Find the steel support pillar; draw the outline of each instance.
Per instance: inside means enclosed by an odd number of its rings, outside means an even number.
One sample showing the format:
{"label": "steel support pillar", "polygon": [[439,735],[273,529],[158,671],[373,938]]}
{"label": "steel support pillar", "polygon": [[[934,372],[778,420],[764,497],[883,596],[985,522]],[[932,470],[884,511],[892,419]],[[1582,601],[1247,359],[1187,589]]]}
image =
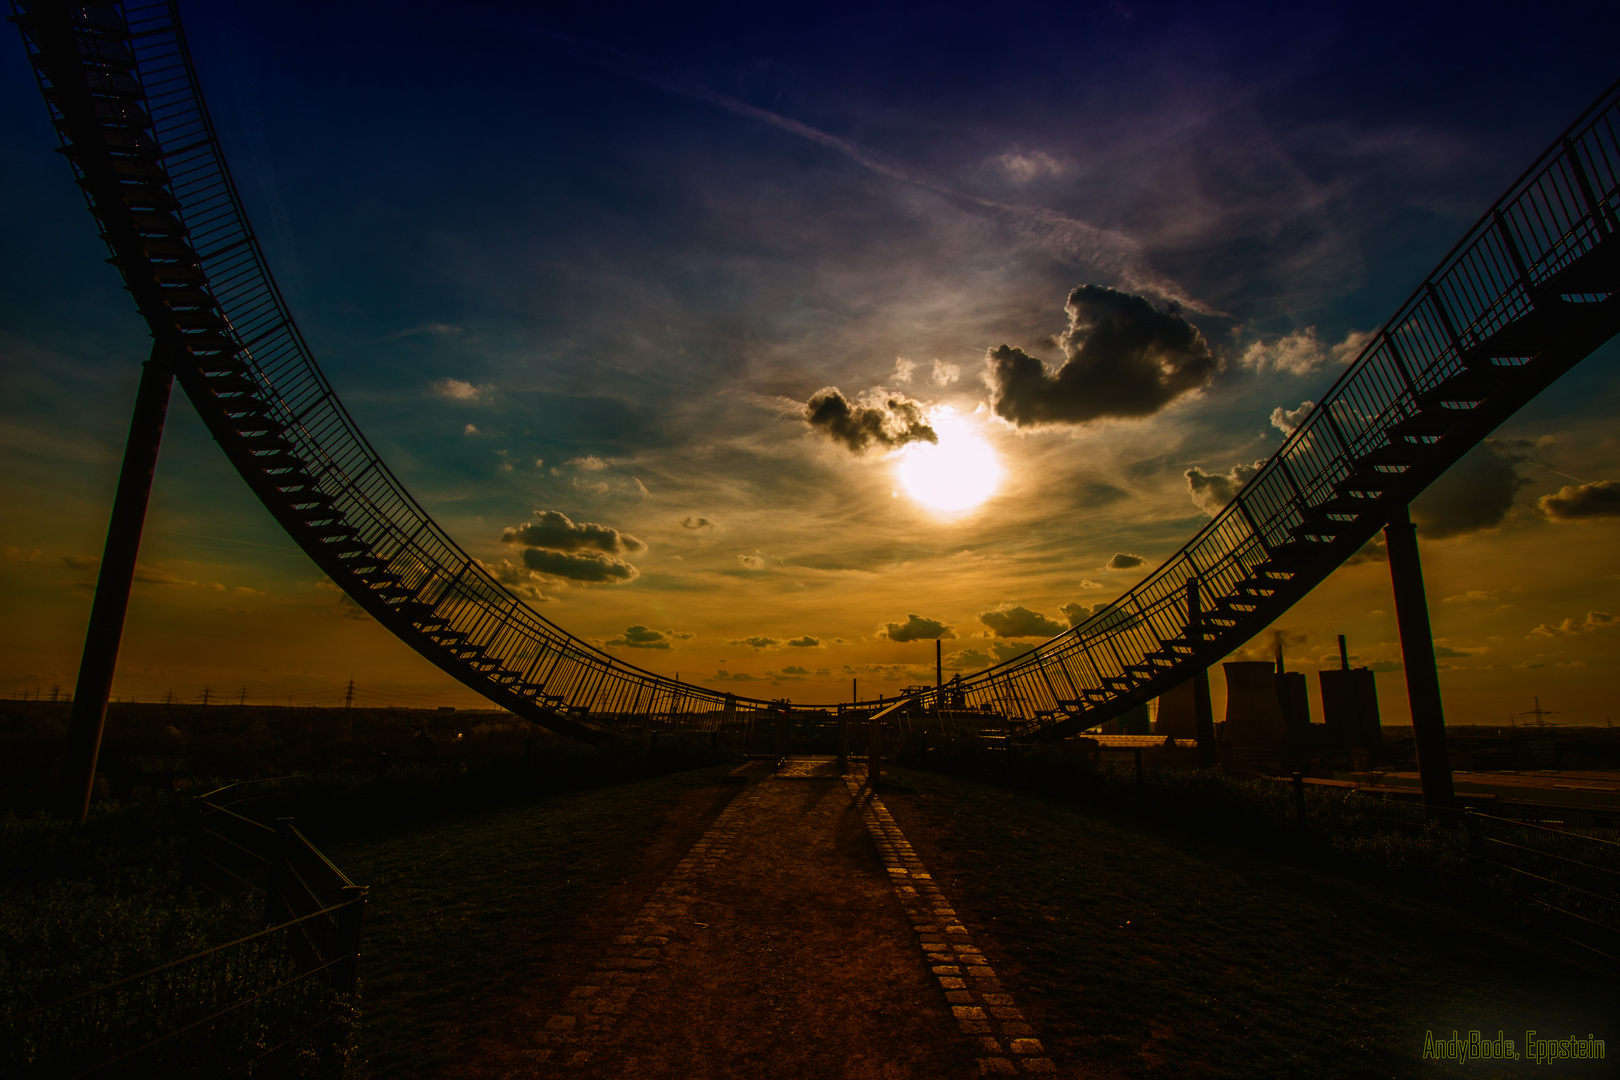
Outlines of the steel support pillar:
{"label": "steel support pillar", "polygon": [[1403,504],[1384,530],[1390,568],[1418,763],[1425,805],[1449,808],[1454,805],[1453,777],[1447,744],[1441,694],[1415,528]]}
{"label": "steel support pillar", "polygon": [[[1196,739],[1201,762],[1206,766],[1214,764],[1216,757],[1216,746],[1212,704],[1207,668],[1198,663],[1192,675]],[[1204,642],[1203,638],[1200,587],[1198,579],[1190,577],[1187,582],[1187,635],[1193,644],[1196,656],[1202,649]]]}
{"label": "steel support pillar", "polygon": [[94,786],[97,760],[131,586],[173,379],[173,367],[161,346],[155,345],[150,358],[143,366],[102,557],[73,700],[58,805],[61,816],[84,821]]}

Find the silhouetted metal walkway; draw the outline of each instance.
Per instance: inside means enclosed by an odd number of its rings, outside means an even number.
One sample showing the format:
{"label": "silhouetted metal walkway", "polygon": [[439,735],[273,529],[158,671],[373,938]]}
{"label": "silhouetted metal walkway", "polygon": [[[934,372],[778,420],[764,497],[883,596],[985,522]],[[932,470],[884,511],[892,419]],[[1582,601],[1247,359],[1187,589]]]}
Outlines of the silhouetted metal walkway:
{"label": "silhouetted metal walkway", "polygon": [[[589,739],[627,728],[712,728],[772,711],[775,705],[670,680],[618,660],[559,629],[518,599],[444,533],[387,468],[343,408],[295,326],[241,205],[203,101],[174,5],[13,0],[13,8],[68,159],[156,346],[231,462],[284,529],[356,603],[418,652],[491,701],[548,727]],[[977,709],[1022,723],[1031,735],[1051,738],[1095,725],[1174,686],[1263,630],[1399,514],[1411,499],[1525,403],[1620,329],[1620,246],[1614,239],[1620,196],[1620,83],[1610,87],[1512,186],[1417,289],[1265,467],[1211,523],[1146,580],[1086,622],[1020,657],[923,696],[921,705]],[[1201,597],[1197,618],[1188,618],[1189,582]]]}

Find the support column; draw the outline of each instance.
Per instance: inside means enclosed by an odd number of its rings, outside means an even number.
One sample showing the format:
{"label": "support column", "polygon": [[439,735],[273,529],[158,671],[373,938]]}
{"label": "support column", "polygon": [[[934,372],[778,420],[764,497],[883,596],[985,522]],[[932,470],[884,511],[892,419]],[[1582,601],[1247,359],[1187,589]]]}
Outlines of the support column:
{"label": "support column", "polygon": [[1454,805],[1453,777],[1447,744],[1442,702],[1415,529],[1403,504],[1384,528],[1418,762],[1425,805],[1449,808]]}
{"label": "support column", "polygon": [[61,816],[83,821],[87,815],[117,656],[173,379],[173,369],[161,346],[156,345],[143,367],[99,571],[70,717],[67,747],[62,772],[58,807]]}
{"label": "support column", "polygon": [[[1207,766],[1215,763],[1216,750],[1212,703],[1207,670],[1202,664],[1197,664],[1192,678],[1196,736],[1201,762]],[[1187,604],[1188,608],[1187,635],[1194,645],[1195,657],[1202,649],[1204,642],[1199,580],[1190,577],[1187,582]]]}

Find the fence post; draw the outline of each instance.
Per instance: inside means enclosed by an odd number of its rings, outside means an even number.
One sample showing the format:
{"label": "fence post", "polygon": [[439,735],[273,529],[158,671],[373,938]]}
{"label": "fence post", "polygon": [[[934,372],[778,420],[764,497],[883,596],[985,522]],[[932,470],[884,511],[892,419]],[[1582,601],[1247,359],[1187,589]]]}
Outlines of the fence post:
{"label": "fence post", "polygon": [[1293,790],[1298,830],[1301,836],[1305,836],[1307,829],[1306,804],[1304,779],[1302,773],[1296,771],[1292,775]]}
{"label": "fence post", "polygon": [[343,888],[344,901],[336,914],[334,950],[339,957],[330,969],[331,989],[338,998],[330,1022],[330,1037],[323,1045],[324,1066],[323,1075],[334,1080],[339,1080],[344,1073],[346,1045],[350,1036],[358,982],[358,967],[367,887],[350,885]]}

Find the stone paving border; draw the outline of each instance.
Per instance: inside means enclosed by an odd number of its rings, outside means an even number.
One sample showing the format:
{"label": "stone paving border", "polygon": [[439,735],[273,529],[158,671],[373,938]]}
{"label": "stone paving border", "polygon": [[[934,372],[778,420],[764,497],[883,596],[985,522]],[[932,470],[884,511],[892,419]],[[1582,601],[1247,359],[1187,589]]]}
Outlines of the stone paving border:
{"label": "stone paving border", "polygon": [[880,855],[901,904],[912,921],[920,947],[963,1033],[977,1038],[985,1055],[977,1058],[981,1075],[1054,1074],[1057,1070],[1034,1031],[967,932],[882,801],[865,782],[865,770],[852,765],[844,780]]}
{"label": "stone paving border", "polygon": [[[666,949],[679,932],[665,920],[688,914],[690,902],[697,899],[697,877],[717,867],[729,853],[741,819],[761,798],[759,785],[751,781],[716,817],[694,845],[607,949],[605,957],[594,964],[594,973],[570,990],[560,1012],[551,1016],[534,1038],[542,1046],[537,1061],[579,1067],[589,1063],[595,1051],[609,1043],[646,973],[664,958]],[[751,780],[760,773],[757,765],[752,764],[734,769],[732,775]]]}

